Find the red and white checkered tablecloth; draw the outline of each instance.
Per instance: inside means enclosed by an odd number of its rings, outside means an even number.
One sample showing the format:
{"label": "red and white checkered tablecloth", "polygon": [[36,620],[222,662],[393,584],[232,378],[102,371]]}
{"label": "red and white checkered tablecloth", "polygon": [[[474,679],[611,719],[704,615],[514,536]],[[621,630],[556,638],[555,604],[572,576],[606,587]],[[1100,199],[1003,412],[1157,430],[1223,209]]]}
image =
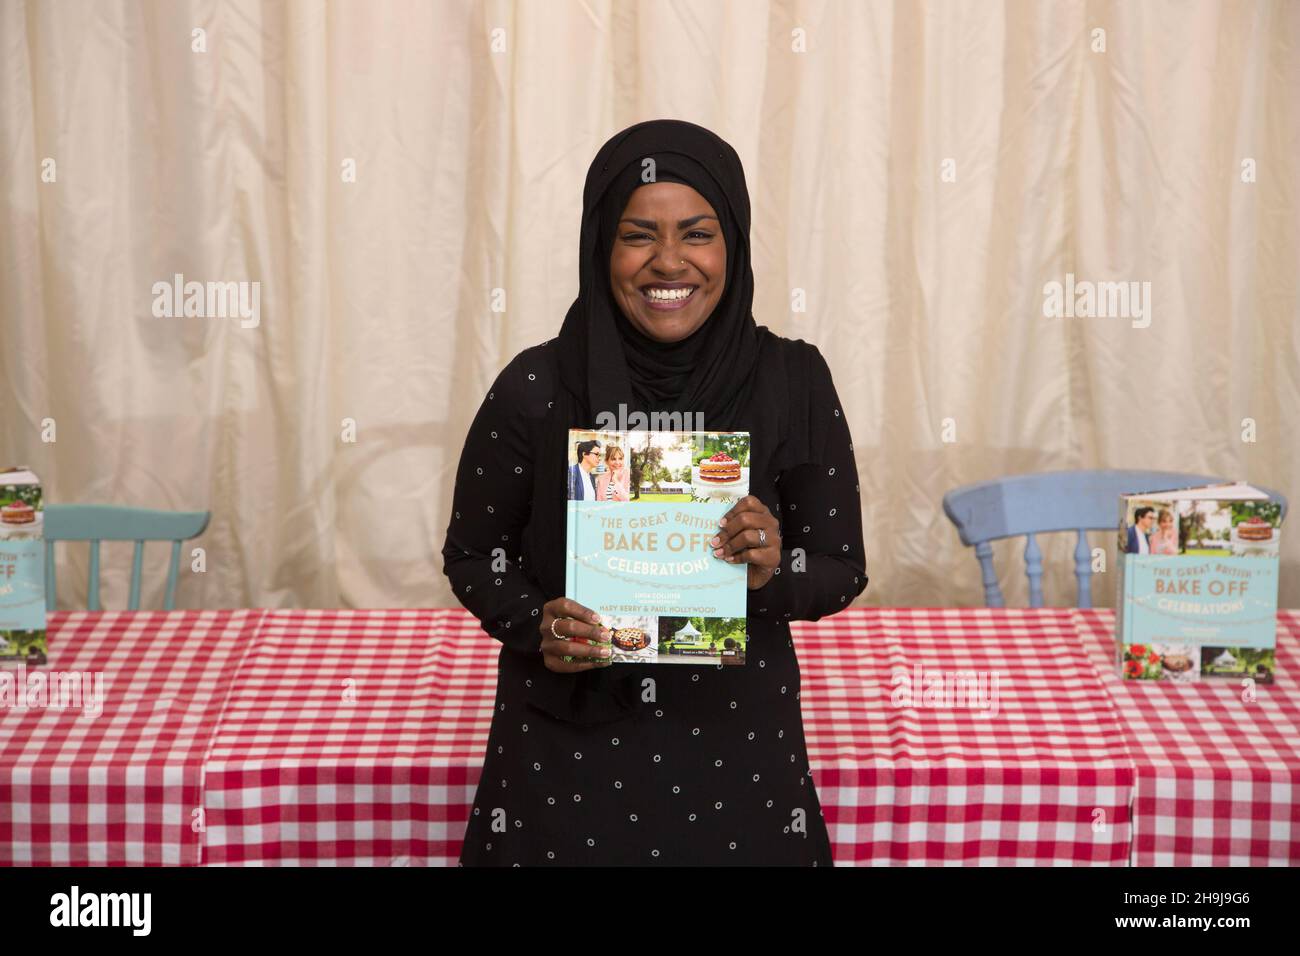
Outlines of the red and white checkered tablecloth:
{"label": "red and white checkered tablecloth", "polygon": [[87,676],[87,691],[102,679],[102,712],[96,714],[92,699],[83,697],[79,708],[53,707],[54,695],[0,707],[0,865],[129,865],[198,864],[200,853],[203,760],[237,665],[255,630],[262,610],[161,612],[51,612],[46,619],[50,650],[48,665],[23,671],[8,667],[19,687],[36,694],[38,672],[52,686],[75,674]]}
{"label": "red and white checkered tablecloth", "polygon": [[1285,609],[1278,614],[1275,684],[1255,684],[1253,701],[1239,680],[1218,680],[1189,684],[1121,680],[1115,672],[1112,610],[1073,611],[1105,688],[1116,703],[1136,772],[1133,863],[1137,865],[1297,865],[1300,861],[1300,691],[1296,686],[1300,659],[1300,612]]}
{"label": "red and white checkered tablecloth", "polygon": [[[1127,862],[1132,773],[1113,711],[1073,629],[1068,612],[880,611],[863,609],[796,628],[811,761],[838,862]],[[491,718],[497,647],[463,610],[439,611],[270,611],[263,619],[254,651],[246,657],[213,745],[205,783],[205,862],[454,864],[477,782]],[[928,674],[968,671],[999,675],[996,715],[927,706],[892,708],[890,674],[920,663]]]}
{"label": "red and white checkered tablecloth", "polygon": [[990,609],[854,608],[815,623],[799,622],[792,626],[801,665],[802,702],[811,766],[832,841],[836,865],[891,864],[1021,864],[1122,865],[1128,861],[1133,772],[1113,707],[1083,647],[1067,609]]}
{"label": "red and white checkered tablecloth", "polygon": [[462,610],[410,610],[268,611],[253,649],[243,663],[210,754],[205,781],[205,862],[212,864],[455,865],[469,815],[490,727],[499,645],[482,632],[476,619]]}
{"label": "red and white checkered tablecloth", "polygon": [[[50,616],[52,670],[101,672],[107,685],[104,714],[93,720],[55,709],[0,710],[0,863],[454,864],[479,775],[490,722],[498,647],[462,609],[419,610],[219,611],[56,613]],[[1300,860],[1295,795],[1300,613],[1279,614],[1278,684],[1260,686],[1249,705],[1233,683],[1180,687],[1124,683],[1113,677],[1108,610],[858,609],[794,627],[810,760],[838,863],[1126,863],[1134,846],[1136,863],[1288,863]],[[980,699],[945,699],[938,688],[968,690],[972,677]],[[915,683],[913,700],[901,699],[903,675]]]}

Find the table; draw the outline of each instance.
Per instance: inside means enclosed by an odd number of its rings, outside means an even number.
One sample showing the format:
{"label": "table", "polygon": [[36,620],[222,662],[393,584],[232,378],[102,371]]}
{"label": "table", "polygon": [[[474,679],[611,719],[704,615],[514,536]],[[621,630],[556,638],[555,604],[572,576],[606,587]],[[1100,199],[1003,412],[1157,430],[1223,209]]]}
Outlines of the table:
{"label": "table", "polygon": [[205,864],[251,863],[381,865],[456,865],[486,746],[496,682],[496,644],[466,611],[444,610],[268,611],[212,741],[205,778]]}
{"label": "table", "polygon": [[1278,613],[1275,684],[1257,686],[1252,701],[1240,682],[1227,680],[1189,685],[1121,681],[1111,666],[1113,614],[1106,610],[1074,611],[1075,620],[1111,698],[1115,702],[1136,774],[1133,862],[1141,866],[1300,865],[1300,692],[1296,680],[1300,667],[1300,612],[1291,610]]}
{"label": "table", "polygon": [[[1132,835],[1129,811],[1135,775],[1113,706],[1082,644],[1069,610],[909,609],[851,609],[819,622],[792,625],[801,664],[802,697],[811,766],[830,832],[836,864],[1126,864]],[[984,682],[985,695],[964,693],[973,684]],[[924,700],[926,687],[935,692],[933,702]],[[911,684],[911,702],[901,695]]]}
{"label": "table", "polygon": [[65,612],[48,614],[47,630],[52,646],[50,670],[101,674],[104,702],[100,716],[86,717],[87,709],[0,708],[0,865],[170,865],[200,863],[203,759],[238,665],[264,611],[192,611],[107,613]]}
{"label": "table", "polygon": [[[0,710],[0,864],[455,865],[490,726],[497,646],[462,609],[360,610],[237,610],[166,612],[52,612],[50,670],[98,670],[108,691],[103,716],[90,720],[64,710]],[[1232,684],[1177,686],[1126,683],[1113,676],[1110,653],[1111,612],[1105,610],[860,608],[792,627],[802,666],[801,696],[811,765],[838,864],[1292,864],[1300,860],[1295,788],[1300,766],[1296,671],[1300,659],[1300,612],[1279,613],[1277,685],[1259,687],[1253,704]]]}

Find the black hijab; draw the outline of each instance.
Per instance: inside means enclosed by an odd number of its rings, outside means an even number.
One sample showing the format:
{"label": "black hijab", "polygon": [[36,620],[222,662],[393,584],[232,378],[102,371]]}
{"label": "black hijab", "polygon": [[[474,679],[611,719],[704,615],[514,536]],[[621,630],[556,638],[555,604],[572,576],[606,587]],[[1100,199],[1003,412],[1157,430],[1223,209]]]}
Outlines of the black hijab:
{"label": "black hijab", "polygon": [[[706,428],[721,430],[739,413],[758,352],[757,329],[751,312],[754,286],[749,249],[750,204],[742,166],[736,151],[709,130],[684,121],[658,120],[633,125],[608,141],[594,159],[586,179],[581,226],[579,292],[559,332],[561,375],[590,417],[601,411],[617,412],[621,401],[632,411],[687,409],[703,413]],[[727,246],[727,272],[723,295],[709,318],[693,335],[677,343],[657,343],[635,328],[614,301],[609,282],[609,261],[619,218],[634,190],[646,184],[646,159],[653,159],[653,181],[679,182],[693,187],[716,210]]]}
{"label": "black hijab", "polygon": [[[749,247],[750,205],[741,161],[731,146],[707,129],[678,119],[638,123],[613,136],[598,152],[589,169],[583,193],[579,264],[579,290],[555,342],[561,385],[548,413],[537,454],[533,514],[523,540],[523,563],[550,599],[564,594],[565,567],[567,443],[569,428],[593,428],[600,412],[666,411],[699,412],[706,430],[749,430],[750,401],[761,351],[761,337],[751,312],[754,286]],[[723,294],[709,318],[688,338],[672,344],[653,341],[631,325],[615,301],[609,283],[609,262],[618,220],[633,191],[643,185],[643,160],[654,159],[654,181],[684,182],[702,195],[716,210],[727,246],[727,272]],[[555,674],[539,664],[531,680],[530,701],[555,716],[586,725],[620,717],[639,705],[639,682],[646,665],[619,665],[578,674]]]}

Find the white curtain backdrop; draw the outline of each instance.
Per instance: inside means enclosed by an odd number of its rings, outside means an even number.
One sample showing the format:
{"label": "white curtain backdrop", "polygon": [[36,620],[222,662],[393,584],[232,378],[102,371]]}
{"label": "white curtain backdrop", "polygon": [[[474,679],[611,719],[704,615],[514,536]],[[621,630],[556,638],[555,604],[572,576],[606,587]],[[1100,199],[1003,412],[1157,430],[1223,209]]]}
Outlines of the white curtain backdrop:
{"label": "white curtain backdrop", "polygon": [[[1280,488],[1299,504],[1300,4],[1281,2],[601,2],[10,2],[0,3],[0,427],[0,463],[31,465],[44,479],[49,500],[211,510],[203,572],[182,571],[180,606],[452,606],[440,559],[456,462],[467,427],[495,374],[519,350],[554,336],[577,287],[578,214],[586,165],[610,134],[641,119],[678,116],[713,128],[743,156],[752,197],[757,321],[818,345],[829,360],[855,440],[871,580],[865,604],[979,605],[978,565],[940,510],[943,492],[963,483],[1040,469],[1141,467],[1216,473]],[[1044,283],[1150,282],[1149,319],[1044,317]],[[259,318],[156,316],[155,282],[258,283]],[[1073,603],[1072,535],[1045,542],[1047,602]],[[1282,605],[1300,606],[1300,521],[1283,531]],[[85,546],[60,553],[60,604],[85,606]],[[131,553],[127,545],[105,550],[105,606],[124,606]],[[1020,541],[996,549],[1009,604],[1026,602]],[[166,547],[152,551],[144,602],[160,603]],[[1099,603],[1114,597],[1106,577],[1093,585]]]}

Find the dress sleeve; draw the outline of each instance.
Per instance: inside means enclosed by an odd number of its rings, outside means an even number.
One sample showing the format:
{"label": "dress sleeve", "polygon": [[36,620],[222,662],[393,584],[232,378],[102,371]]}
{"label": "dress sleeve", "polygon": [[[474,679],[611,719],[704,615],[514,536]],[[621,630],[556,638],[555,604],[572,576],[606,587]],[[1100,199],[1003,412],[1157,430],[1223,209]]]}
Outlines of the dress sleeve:
{"label": "dress sleeve", "polygon": [[531,514],[534,461],[529,435],[533,425],[526,413],[538,400],[526,387],[523,352],[498,375],[471,424],[457,469],[451,515],[442,555],[453,594],[479,620],[484,630],[504,645],[522,653],[535,654],[542,640],[537,627],[545,600],[541,589],[524,574],[518,563],[523,531]]}
{"label": "dress sleeve", "polygon": [[777,516],[782,539],[781,564],[764,586],[749,592],[748,611],[751,616],[781,620],[816,620],[846,608],[867,586],[858,477],[849,427],[823,355],[812,345],[810,410],[815,421],[810,431],[810,461],[781,472],[776,481],[780,512]]}

